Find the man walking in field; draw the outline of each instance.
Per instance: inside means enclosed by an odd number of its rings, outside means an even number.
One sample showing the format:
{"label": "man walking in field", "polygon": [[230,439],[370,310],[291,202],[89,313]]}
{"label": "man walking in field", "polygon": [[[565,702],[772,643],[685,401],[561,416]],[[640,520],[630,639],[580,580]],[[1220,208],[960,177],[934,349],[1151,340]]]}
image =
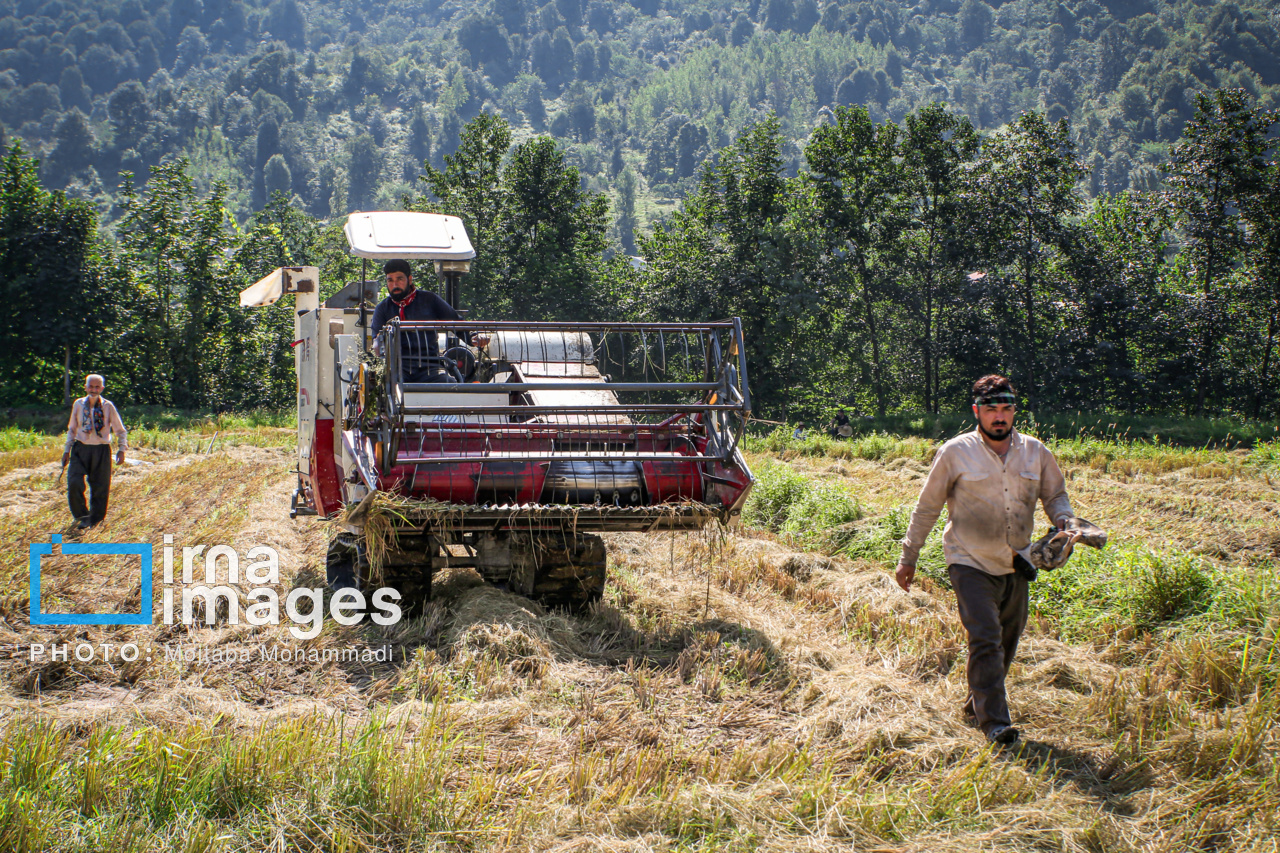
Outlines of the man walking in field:
{"label": "man walking in field", "polygon": [[[127,447],[127,431],[114,404],[101,396],[104,389],[103,376],[90,373],[85,382],[86,396],[75,401],[71,414],[62,462],[63,467],[68,469],[68,499],[70,510],[81,529],[92,527],[103,520],[107,511],[112,467],[110,452],[111,433],[115,433],[118,440],[116,464],[123,464]],[[88,507],[85,500],[85,482],[87,478],[90,492]]]}
{"label": "man walking in field", "polygon": [[1012,725],[1004,684],[1028,615],[1028,581],[1035,578],[1030,553],[1036,503],[1041,502],[1049,518],[1061,529],[1073,515],[1061,470],[1051,452],[1038,440],[1022,434],[1012,427],[1016,411],[1016,392],[1008,378],[993,374],[980,378],[973,387],[973,410],[978,422],[977,430],[946,442],[938,452],[911,518],[896,575],[898,584],[908,592],[914,579],[918,555],[944,504],[950,514],[943,535],[944,551],[962,622],[968,635],[968,697],[965,707],[990,742],[1004,744],[1016,742],[1020,733]]}

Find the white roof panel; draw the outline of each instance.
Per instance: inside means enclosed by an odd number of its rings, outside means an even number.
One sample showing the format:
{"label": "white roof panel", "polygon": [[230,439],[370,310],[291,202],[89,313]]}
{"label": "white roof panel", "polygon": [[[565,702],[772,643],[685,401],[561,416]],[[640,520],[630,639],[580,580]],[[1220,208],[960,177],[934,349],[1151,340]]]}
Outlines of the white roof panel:
{"label": "white roof panel", "polygon": [[457,217],[431,213],[400,211],[355,212],[349,215],[344,230],[352,255],[372,259],[468,260],[474,257],[475,253],[461,220]]}

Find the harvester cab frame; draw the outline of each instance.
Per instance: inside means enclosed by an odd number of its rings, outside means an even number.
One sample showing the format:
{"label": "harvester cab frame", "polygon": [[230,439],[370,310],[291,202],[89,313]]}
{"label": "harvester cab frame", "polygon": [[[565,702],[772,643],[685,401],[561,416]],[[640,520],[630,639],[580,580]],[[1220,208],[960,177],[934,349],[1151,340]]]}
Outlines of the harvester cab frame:
{"label": "harvester cab frame", "polygon": [[[706,323],[572,323],[474,320],[460,310],[461,280],[475,254],[460,218],[419,212],[352,213],[344,228],[352,255],[365,259],[362,278],[320,302],[316,267],[280,268],[241,293],[241,305],[267,305],[290,293],[295,296],[294,347],[298,386],[298,480],[290,514],[334,517],[342,530],[330,544],[327,569],[332,587],[395,586],[410,611],[430,596],[432,575],[451,567],[472,567],[487,580],[554,606],[582,609],[601,597],[605,580],[604,532],[696,530],[713,521],[735,524],[754,480],[738,448],[751,410],[742,327],[738,318]],[[392,319],[373,337],[369,322],[380,291],[367,275],[368,262],[394,258],[432,262],[446,301],[465,319],[424,323]],[[483,346],[467,345],[467,332],[483,334]]]}

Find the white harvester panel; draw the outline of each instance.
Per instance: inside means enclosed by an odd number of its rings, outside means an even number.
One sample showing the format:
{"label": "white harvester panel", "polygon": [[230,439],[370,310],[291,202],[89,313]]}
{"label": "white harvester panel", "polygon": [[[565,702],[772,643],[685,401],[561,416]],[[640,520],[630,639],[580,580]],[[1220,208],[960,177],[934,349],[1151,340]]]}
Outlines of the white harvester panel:
{"label": "white harvester panel", "polygon": [[[443,392],[405,392],[403,396],[405,405],[411,407],[451,407],[472,405],[477,406],[508,406],[510,395],[506,393],[482,394],[462,394]],[[427,414],[416,416],[405,416],[406,421],[425,423],[488,423],[499,424],[509,422],[509,416],[493,414]]]}
{"label": "white harvester panel", "polygon": [[280,267],[240,293],[240,307],[260,307],[274,304],[285,294],[295,295],[294,328],[294,352],[297,381],[298,464],[301,471],[308,470],[309,451],[314,438],[314,425],[320,399],[320,390],[317,385],[320,353],[317,348],[316,334],[319,308],[319,270],[315,267]]}
{"label": "white harvester panel", "polygon": [[[297,394],[297,413],[299,444],[299,466],[308,465],[315,434],[315,423],[320,401],[318,383],[319,369],[316,344],[317,311],[300,312],[295,321],[295,363],[298,389]],[[300,467],[304,472],[309,468]]]}

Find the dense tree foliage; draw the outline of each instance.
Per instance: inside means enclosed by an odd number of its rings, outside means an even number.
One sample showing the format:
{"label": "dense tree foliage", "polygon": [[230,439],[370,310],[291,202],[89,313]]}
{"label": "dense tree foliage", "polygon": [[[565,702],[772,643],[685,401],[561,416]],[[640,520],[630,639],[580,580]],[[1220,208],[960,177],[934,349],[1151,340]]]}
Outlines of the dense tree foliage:
{"label": "dense tree foliage", "polygon": [[1196,307],[1199,342],[1196,385],[1197,411],[1203,413],[1211,382],[1225,381],[1220,372],[1223,363],[1214,350],[1221,345],[1227,307],[1221,295],[1223,272],[1236,266],[1247,239],[1246,230],[1241,227],[1239,213],[1259,192],[1263,178],[1264,154],[1271,144],[1265,137],[1274,117],[1261,115],[1249,106],[1246,94],[1239,90],[1219,90],[1211,96],[1199,96],[1197,113],[1174,149],[1168,168],[1171,178],[1171,198],[1180,215],[1187,241],[1184,256],[1189,264],[1188,273],[1198,284]]}
{"label": "dense tree foliage", "polygon": [[[865,106],[838,106],[792,160],[782,119],[766,115],[703,163],[686,202],[647,233],[635,231],[634,169],[623,165],[619,215],[644,261],[631,264],[609,238],[609,201],[589,188],[562,143],[548,136],[520,136],[502,116],[487,112],[459,127],[453,151],[414,176],[423,189],[400,200],[406,207],[454,213],[464,221],[479,253],[463,292],[476,319],[697,320],[742,317],[758,415],[818,418],[845,404],[869,412],[936,411],[962,405],[974,376],[994,370],[1013,374],[1030,409],[1099,408],[1137,412],[1227,412],[1264,418],[1280,415],[1280,158],[1276,153],[1280,116],[1237,89],[1200,93],[1195,113],[1171,148],[1165,191],[1085,194],[1091,175],[1068,121],[1026,111],[998,131],[982,133],[968,117],[936,102],[909,114],[901,123],[877,120]],[[326,224],[286,191],[288,136],[262,165],[266,206],[242,229],[229,212],[226,185],[198,186],[195,163],[179,157],[157,163],[141,188],[126,175],[112,227],[100,230],[91,206],[40,186],[37,164],[15,143],[6,156],[0,195],[0,270],[12,310],[0,343],[4,402],[52,401],[62,392],[66,370],[105,372],[118,399],[181,406],[289,406],[292,395],[289,309],[240,310],[235,294],[277,265],[320,265],[325,288],[335,288],[357,276],[360,264],[347,257],[338,219]],[[359,192],[349,180],[332,174],[331,207]],[[378,146],[372,129],[352,138],[372,150]]]}
{"label": "dense tree foliage", "polygon": [[[1196,115],[1196,92],[1239,87],[1264,109],[1280,108],[1280,16],[1268,0],[1211,3],[1200,0],[1011,0],[752,0],[636,0],[627,4],[589,0],[492,0],[463,4],[316,0],[0,0],[0,135],[18,139],[41,161],[44,186],[93,201],[114,219],[121,170],[141,175],[168,156],[187,156],[201,192],[224,182],[227,206],[241,226],[279,189],[314,217],[342,216],[350,206],[389,207],[425,187],[415,180],[425,159],[438,169],[458,147],[461,128],[484,111],[502,116],[518,139],[549,130],[589,191],[609,195],[615,212],[610,232],[626,245],[696,189],[701,163],[769,114],[778,118],[785,169],[792,174],[803,165],[802,146],[842,106],[863,106],[873,124],[898,124],[930,103],[946,101],[980,131],[992,132],[1030,111],[1071,122],[1076,159],[1090,168],[1086,196],[1159,190],[1171,147]],[[623,204],[620,177],[629,168],[634,203]]]}
{"label": "dense tree foliage", "polygon": [[[35,162],[23,156],[21,149],[14,145],[0,167],[0,293],[6,309],[0,313],[0,335],[6,391],[55,400],[65,395],[65,371],[84,367],[84,357],[102,351],[109,310],[100,276],[103,266],[95,256],[96,217],[87,203],[44,190],[39,184]],[[83,306],[78,310],[61,310],[66,305]]]}
{"label": "dense tree foliage", "polygon": [[582,191],[577,170],[567,164],[561,148],[549,137],[535,137],[511,148],[511,131],[502,118],[483,114],[463,129],[458,152],[447,156],[443,171],[428,166],[424,181],[429,185],[435,200],[410,203],[411,208],[437,210],[462,217],[478,254],[468,281],[469,300],[481,306],[482,316],[498,319],[584,319],[602,309],[596,287],[606,245],[608,203],[602,195]]}
{"label": "dense tree foliage", "polygon": [[[1278,113],[1260,108],[1238,89],[1200,95],[1197,112],[1173,147],[1168,191],[1097,196],[1090,205],[1081,189],[1088,173],[1067,122],[1029,111],[996,133],[980,136],[969,121],[936,103],[908,116],[904,126],[874,122],[862,107],[840,107],[803,149],[807,170],[784,178],[783,139],[777,119],[758,123],[708,169],[686,207],[640,247],[649,265],[641,275],[640,292],[669,294],[658,302],[677,316],[704,318],[741,312],[757,335],[756,377],[773,412],[827,410],[844,400],[866,411],[936,410],[942,401],[960,401],[974,376],[994,369],[1013,374],[1029,407],[1102,407],[1135,411],[1235,411],[1246,414],[1274,413],[1277,337],[1274,274]],[[763,266],[760,286],[751,276]]]}

